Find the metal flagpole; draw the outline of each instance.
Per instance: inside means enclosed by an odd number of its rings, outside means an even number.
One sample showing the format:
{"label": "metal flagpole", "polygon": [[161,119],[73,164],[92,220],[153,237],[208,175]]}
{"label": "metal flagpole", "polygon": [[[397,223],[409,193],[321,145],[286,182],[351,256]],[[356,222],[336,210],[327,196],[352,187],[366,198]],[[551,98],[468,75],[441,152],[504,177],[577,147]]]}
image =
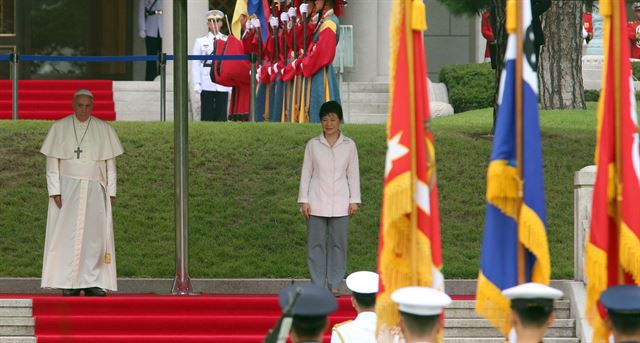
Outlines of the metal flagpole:
{"label": "metal flagpole", "polygon": [[173,0],[173,16],[174,34],[173,38],[174,50],[174,126],[175,184],[176,206],[175,210],[176,228],[176,274],[172,288],[172,294],[181,295],[193,294],[192,286],[188,271],[188,176],[187,172],[188,160],[188,116],[187,57],[187,0]]}
{"label": "metal flagpole", "polygon": [[161,83],[161,89],[160,96],[161,94],[160,107],[161,105],[160,112],[160,121],[162,122],[166,121],[166,65],[167,61],[166,57],[166,53],[160,53],[159,56],[160,69]]}
{"label": "metal flagpole", "polygon": [[19,80],[18,71],[18,56],[16,52],[11,54],[12,79],[12,120],[18,120],[18,78]]}
{"label": "metal flagpole", "polygon": [[250,87],[251,91],[250,102],[250,121],[256,121],[255,113],[256,91],[255,92],[256,86],[256,56],[255,52],[250,54],[251,57],[250,62],[251,68],[251,72]]}

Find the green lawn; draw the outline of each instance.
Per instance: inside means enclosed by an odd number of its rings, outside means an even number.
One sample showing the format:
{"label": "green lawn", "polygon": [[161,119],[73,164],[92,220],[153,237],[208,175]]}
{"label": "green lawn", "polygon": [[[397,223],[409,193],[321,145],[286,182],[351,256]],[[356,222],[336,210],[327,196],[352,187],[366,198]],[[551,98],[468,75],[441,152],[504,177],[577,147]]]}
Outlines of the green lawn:
{"label": "green lawn", "polygon": [[[189,207],[190,275],[195,278],[294,278],[307,277],[305,226],[296,203],[300,169],[305,141],[321,132],[319,125],[302,125],[218,123],[194,123],[189,126]],[[117,123],[113,124],[120,136],[127,153],[118,160],[119,173],[118,200],[114,210],[118,271],[120,277],[174,277],[175,240],[173,168],[173,123]],[[441,209],[445,277],[450,278],[473,278],[477,275],[485,206],[485,174],[492,141],[483,137],[491,128],[491,112],[486,109],[433,120],[432,126],[435,134]],[[43,157],[38,151],[51,122],[0,122],[0,276],[31,277],[40,275],[45,228],[47,200]],[[573,173],[592,162],[595,137],[595,103],[585,111],[548,111],[541,114],[549,236],[554,278],[571,278],[573,265]],[[361,211],[351,222],[348,271],[363,269],[375,270],[385,146],[385,125],[343,125],[344,132],[356,141],[359,149],[363,203]]]}

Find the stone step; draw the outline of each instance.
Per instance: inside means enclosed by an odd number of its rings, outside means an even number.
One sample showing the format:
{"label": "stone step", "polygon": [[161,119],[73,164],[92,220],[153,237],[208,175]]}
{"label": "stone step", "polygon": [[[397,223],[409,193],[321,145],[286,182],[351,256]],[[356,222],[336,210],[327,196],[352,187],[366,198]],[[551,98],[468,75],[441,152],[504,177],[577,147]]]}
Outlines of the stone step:
{"label": "stone step", "polygon": [[32,299],[0,299],[0,318],[11,317],[32,317]]}
{"label": "stone step", "polygon": [[389,103],[366,102],[368,103],[360,103],[349,108],[351,114],[360,114],[381,113],[387,113],[389,108]]}
{"label": "stone step", "polygon": [[[447,337],[444,343],[504,343],[505,341],[504,337],[486,337],[482,338],[472,337]],[[579,339],[574,337],[545,337],[544,340],[545,343],[579,343]]]}
{"label": "stone step", "polygon": [[34,343],[38,342],[36,337],[23,336],[0,336],[0,343]]}
{"label": "stone step", "polygon": [[349,113],[347,117],[348,119],[347,123],[358,124],[386,124],[387,120],[387,113],[369,113],[365,114],[355,113]]}
{"label": "stone step", "polygon": [[341,99],[343,103],[352,103],[356,104],[373,102],[376,103],[387,103],[388,105],[389,99],[389,93],[357,92],[350,92]]}
{"label": "stone step", "polygon": [[[501,333],[490,324],[487,320],[481,319],[445,319],[445,337],[500,337]],[[576,333],[574,319],[556,319],[547,332],[546,337],[575,337]]]}
{"label": "stone step", "polygon": [[[113,81],[113,88],[114,92],[120,92],[122,91],[127,92],[160,92],[160,82],[148,81]],[[173,82],[167,79],[166,86],[167,91],[173,92]]]}
{"label": "stone step", "polygon": [[341,84],[341,90],[343,89],[352,93],[364,92],[373,93],[387,93],[388,95],[389,89],[389,83],[360,82],[350,82]]}
{"label": "stone step", "polygon": [[[483,319],[473,308],[452,308],[450,307],[446,309],[446,317],[453,319]],[[569,309],[554,309],[554,314],[557,319],[571,319],[571,313]]]}
{"label": "stone step", "polygon": [[34,328],[35,322],[34,318],[28,317],[20,317],[16,318],[12,317],[4,317],[0,319],[0,336],[27,336],[34,335]]}

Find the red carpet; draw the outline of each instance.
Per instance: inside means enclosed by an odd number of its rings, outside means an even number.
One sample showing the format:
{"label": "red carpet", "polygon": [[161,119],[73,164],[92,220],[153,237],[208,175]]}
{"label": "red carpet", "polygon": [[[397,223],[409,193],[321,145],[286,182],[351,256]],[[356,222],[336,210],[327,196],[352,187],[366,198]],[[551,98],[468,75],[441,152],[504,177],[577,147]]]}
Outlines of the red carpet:
{"label": "red carpet", "polygon": [[[39,343],[68,342],[90,343],[125,342],[214,342],[255,343],[262,342],[266,334],[279,318],[281,311],[274,295],[204,295],[184,297],[147,295],[116,295],[103,298],[89,297],[38,296],[33,298],[33,315],[36,319],[35,333]],[[331,324],[355,318],[355,312],[351,306],[349,296],[339,298],[339,310],[330,317]],[[330,332],[326,332],[326,341],[328,341]]]}
{"label": "red carpet", "polygon": [[[93,114],[100,119],[112,121],[116,119],[115,108],[113,100],[112,80],[20,80],[18,86],[18,119],[43,120],[57,120],[73,113],[72,102],[73,95],[79,88],[88,88],[94,95],[94,107]],[[12,82],[8,80],[0,80],[0,119],[12,119]]]}
{"label": "red carpet", "polygon": [[[158,343],[171,342],[205,342],[256,343],[262,342],[268,331],[277,321],[281,312],[275,295],[208,295],[186,296],[154,295],[149,294],[129,295],[110,294],[106,297],[65,297],[49,294],[36,295],[22,294],[0,294],[0,298],[33,298],[33,315],[35,319],[35,334],[39,343],[51,343],[72,342],[79,343],[154,342]],[[330,325],[355,318],[356,314],[351,304],[349,295],[338,298],[339,309],[330,316]],[[473,300],[474,296],[455,295],[451,297],[456,300]],[[330,341],[330,330],[325,333],[325,343]]]}

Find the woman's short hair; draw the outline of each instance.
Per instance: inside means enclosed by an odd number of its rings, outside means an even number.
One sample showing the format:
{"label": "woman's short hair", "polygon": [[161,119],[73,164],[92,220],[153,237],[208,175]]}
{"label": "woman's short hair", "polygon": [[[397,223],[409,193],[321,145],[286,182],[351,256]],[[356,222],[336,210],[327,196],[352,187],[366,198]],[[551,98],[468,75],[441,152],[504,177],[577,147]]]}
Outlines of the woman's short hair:
{"label": "woman's short hair", "polygon": [[332,100],[333,101],[328,101],[323,104],[322,105],[319,112],[319,117],[321,121],[324,116],[326,116],[330,114],[335,114],[341,122],[343,119],[343,113],[341,105],[337,102]]}

